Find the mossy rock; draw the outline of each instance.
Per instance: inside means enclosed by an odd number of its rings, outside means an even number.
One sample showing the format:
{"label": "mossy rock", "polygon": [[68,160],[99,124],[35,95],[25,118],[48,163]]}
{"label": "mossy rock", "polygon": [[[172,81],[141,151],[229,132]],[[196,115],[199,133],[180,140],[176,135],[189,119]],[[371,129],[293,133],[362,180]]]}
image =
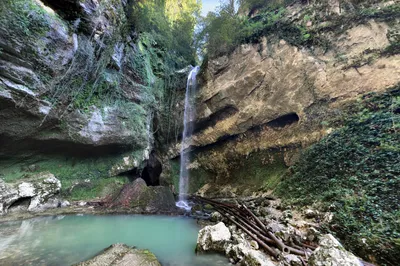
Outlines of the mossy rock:
{"label": "mossy rock", "polygon": [[138,212],[154,213],[163,212],[167,212],[175,210],[175,199],[169,187],[159,186],[147,186],[144,180],[139,178],[133,182],[125,185],[117,196],[109,202],[109,207],[122,208],[128,208]]}
{"label": "mossy rock", "polygon": [[157,258],[153,253],[148,250],[141,250],[134,247],[130,247],[124,244],[114,244],[104,250],[93,258],[84,262],[75,265],[78,266],[87,266],[108,265],[112,265],[119,266],[117,265],[144,266],[161,266]]}

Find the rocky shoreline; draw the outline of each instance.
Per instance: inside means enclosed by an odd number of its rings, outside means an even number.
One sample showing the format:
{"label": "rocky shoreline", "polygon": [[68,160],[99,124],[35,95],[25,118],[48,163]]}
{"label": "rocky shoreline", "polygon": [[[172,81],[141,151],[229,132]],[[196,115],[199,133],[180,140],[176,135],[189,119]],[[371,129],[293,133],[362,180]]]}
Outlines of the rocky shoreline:
{"label": "rocky shoreline", "polygon": [[127,184],[119,191],[100,199],[95,199],[88,201],[68,201],[62,199],[61,190],[61,183],[52,173],[44,172],[30,178],[25,179],[21,179],[14,183],[6,183],[0,179],[0,222],[12,221],[32,218],[40,216],[46,216],[76,214],[88,214],[92,215],[113,214],[149,214],[172,215],[183,215],[184,212],[175,206],[175,198],[172,192],[168,187],[158,186],[147,186],[144,180],[139,178],[132,182]]}
{"label": "rocky shoreline", "polygon": [[[309,244],[298,248],[303,250],[305,255],[294,254],[279,247],[269,246],[278,256],[272,256],[256,241],[243,229],[232,223],[233,216],[227,213],[223,215],[215,211],[211,213],[210,220],[206,226],[200,230],[198,237],[196,251],[198,253],[219,253],[225,255],[231,263],[236,265],[295,266],[311,265],[312,266],[323,266],[327,265],[338,266],[349,266],[372,265],[361,260],[353,254],[345,249],[337,239],[332,235],[323,233],[321,218],[330,214],[323,214],[311,209],[306,209],[301,212],[284,206],[279,199],[271,200],[260,197],[253,200],[234,198],[227,199],[223,202],[233,204],[247,200],[250,209],[256,216],[266,227],[271,232],[281,241],[285,243],[305,243]],[[205,208],[210,210],[210,205]]]}
{"label": "rocky shoreline", "polygon": [[[61,200],[60,196],[61,184],[52,174],[46,173],[34,178],[20,180],[13,184],[1,183],[0,203],[3,211],[0,217],[0,223],[5,222],[28,219],[41,216],[72,215],[107,215],[130,214],[153,215],[185,215],[197,219],[202,228],[198,235],[196,253],[219,253],[225,255],[232,264],[244,265],[289,266],[299,266],[303,265],[322,266],[329,261],[330,265],[346,265],[351,266],[365,265],[351,253],[345,250],[338,240],[331,235],[322,234],[322,225],[329,221],[330,213],[320,213],[314,209],[295,210],[281,203],[279,199],[263,194],[245,198],[235,197],[217,200],[227,206],[239,206],[245,202],[251,212],[272,233],[281,241],[287,243],[308,243],[301,247],[304,255],[292,254],[284,250],[271,246],[276,256],[270,256],[263,245],[237,224],[231,222],[234,217],[227,213],[223,213],[210,203],[196,201],[196,197],[193,198],[192,212],[188,213],[175,206],[175,197],[167,187],[148,187],[144,181],[140,178],[124,186],[118,194],[90,201],[78,201],[70,202]],[[112,257],[111,262],[103,265],[125,265],[125,256],[114,257],[116,250],[124,250],[128,257],[137,256],[139,260],[141,252],[126,246],[118,244],[110,247],[98,256],[103,257]],[[81,265],[97,265],[95,260]],[[159,265],[150,263],[145,265]]]}
{"label": "rocky shoreline", "polygon": [[[352,266],[367,265],[351,253],[345,250],[338,240],[329,234],[323,234],[319,220],[320,214],[310,209],[300,212],[283,207],[279,199],[275,200],[264,199],[260,198],[250,202],[250,208],[268,227],[276,235],[281,239],[286,241],[293,237],[319,247],[314,250],[307,249],[307,257],[287,253],[276,250],[280,255],[278,259],[268,255],[259,244],[243,231],[218,212],[214,211],[209,204],[200,204],[194,205],[190,214],[177,209],[168,212],[162,211],[155,213],[137,212],[133,209],[121,208],[108,208],[97,206],[92,202],[85,202],[81,201],[73,202],[69,207],[48,209],[40,212],[9,213],[0,217],[0,223],[4,222],[27,219],[42,216],[69,215],[116,215],[120,214],[169,215],[189,215],[196,219],[202,227],[198,234],[196,254],[211,253],[218,253],[226,256],[233,265],[296,266],[306,265],[317,266],[328,265],[345,265]],[[150,251],[145,253],[122,244],[114,244],[92,259],[77,265],[99,265],[95,263],[107,261],[106,265],[160,265],[156,259],[151,261],[147,264],[131,264],[143,259],[142,254],[146,259]],[[234,198],[236,199],[225,199],[225,202],[236,202],[244,199]],[[123,264],[129,260],[129,264]],[[122,249],[124,252],[117,251]]]}

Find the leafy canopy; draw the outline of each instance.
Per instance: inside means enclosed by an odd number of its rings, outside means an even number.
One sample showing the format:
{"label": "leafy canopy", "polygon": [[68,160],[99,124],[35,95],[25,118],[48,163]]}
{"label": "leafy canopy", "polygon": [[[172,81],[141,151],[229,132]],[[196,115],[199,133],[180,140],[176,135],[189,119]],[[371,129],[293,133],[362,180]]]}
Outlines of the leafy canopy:
{"label": "leafy canopy", "polygon": [[168,0],[142,0],[135,3],[132,8],[131,21],[134,28],[139,34],[145,32],[149,33],[153,36],[156,46],[171,53],[172,56],[178,57],[182,57],[189,63],[195,64],[195,50],[193,47],[193,39],[194,29],[201,6],[196,0],[182,0],[178,1]]}

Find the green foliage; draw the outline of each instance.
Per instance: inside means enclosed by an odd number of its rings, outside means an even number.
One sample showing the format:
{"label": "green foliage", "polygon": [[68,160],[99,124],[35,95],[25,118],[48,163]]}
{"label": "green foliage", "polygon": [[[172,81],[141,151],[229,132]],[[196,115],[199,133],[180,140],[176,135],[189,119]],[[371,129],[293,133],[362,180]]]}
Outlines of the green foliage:
{"label": "green foliage", "polygon": [[[399,212],[400,198],[398,194],[400,187],[400,86],[380,95],[374,94],[369,94],[362,99],[349,112],[351,116],[346,119],[343,128],[339,129],[305,151],[301,159],[293,168],[294,174],[287,177],[279,186],[277,193],[286,199],[290,204],[308,205],[320,201],[326,208],[334,206],[334,215],[333,226],[328,229],[340,237],[349,248],[366,259],[372,259],[368,255],[373,254],[382,265],[389,262],[395,265],[400,255],[400,247],[394,241],[400,237],[400,219]],[[362,238],[366,238],[366,244],[362,243]]]}
{"label": "green foliage", "polygon": [[241,35],[240,31],[241,31],[243,22],[241,18],[236,15],[234,7],[231,2],[230,4],[221,5],[219,12],[215,13],[211,11],[206,18],[202,22],[202,31],[198,34],[197,38],[199,43],[205,43],[207,52],[210,56],[217,56],[221,54],[230,52],[240,43]]}
{"label": "green foliage", "polygon": [[42,34],[50,29],[49,15],[38,3],[33,0],[2,0],[0,4],[0,23],[4,29],[12,29],[12,33],[21,33],[25,36],[31,36],[34,34]]}
{"label": "green foliage", "polygon": [[[342,7],[348,11],[340,16],[330,13],[327,9],[329,6],[327,1],[315,2],[310,6],[305,9],[300,20],[294,20],[285,15],[286,6],[296,1],[284,0],[242,0],[237,2],[241,5],[238,15],[232,6],[233,1],[225,1],[218,12],[209,14],[202,22],[202,30],[197,35],[197,42],[201,50],[210,57],[215,57],[231,52],[240,44],[252,42],[259,42],[260,38],[264,36],[275,36],[276,38],[285,40],[292,45],[300,47],[319,47],[326,51],[333,48],[327,33],[331,32],[337,36],[343,33],[352,26],[365,23],[370,20],[394,22],[399,18],[400,10],[400,4],[393,4],[379,9],[373,6],[378,1],[360,1],[356,4],[348,2]],[[398,42],[392,42],[383,55],[389,56],[398,53]],[[316,26],[310,27],[306,26],[309,21]],[[249,16],[240,15],[248,11],[249,9]],[[303,3],[306,1],[298,1]]]}
{"label": "green foliage", "polygon": [[180,56],[185,63],[179,67],[195,63],[195,50],[192,45],[194,28],[196,22],[195,17],[199,14],[200,6],[197,1],[191,0],[181,1],[178,7],[176,1],[166,0],[143,0],[135,3],[132,8],[132,13],[130,17],[131,24],[138,32],[151,34],[154,41],[154,46],[162,50],[175,57],[179,61]]}
{"label": "green foliage", "polygon": [[251,15],[253,12],[253,10],[258,9],[266,8],[273,9],[277,9],[288,5],[295,1],[293,0],[238,0],[237,2],[240,7],[241,10],[249,10]]}
{"label": "green foliage", "polygon": [[204,46],[208,56],[213,57],[232,52],[237,46],[243,43],[258,42],[262,36],[274,35],[278,38],[283,39],[296,46],[306,46],[319,45],[327,49],[329,45],[326,40],[311,32],[305,27],[306,22],[311,19],[305,15],[303,24],[297,25],[286,21],[286,5],[291,1],[257,1],[249,3],[245,1],[242,3],[251,6],[257,2],[262,4],[256,5],[259,10],[257,14],[251,17],[237,15],[230,4],[222,5],[219,12],[215,13],[209,13],[202,23],[202,31],[197,35],[198,43]]}

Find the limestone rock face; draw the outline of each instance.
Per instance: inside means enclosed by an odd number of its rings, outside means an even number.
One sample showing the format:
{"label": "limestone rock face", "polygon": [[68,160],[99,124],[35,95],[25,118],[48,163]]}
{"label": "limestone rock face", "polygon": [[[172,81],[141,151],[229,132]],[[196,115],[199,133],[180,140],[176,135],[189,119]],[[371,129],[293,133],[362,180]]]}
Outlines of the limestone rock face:
{"label": "limestone rock face", "polygon": [[[310,118],[311,107],[321,101],[339,103],[353,99],[364,93],[374,91],[381,91],[400,82],[400,56],[380,57],[370,64],[357,68],[347,68],[344,62],[338,62],[335,52],[324,54],[313,54],[308,50],[295,47],[282,40],[278,41],[272,36],[266,38],[259,44],[246,44],[239,47],[230,55],[212,59],[208,63],[203,75],[203,82],[201,86],[197,114],[199,131],[193,139],[196,146],[204,146],[218,141],[221,137],[238,135],[258,126],[264,126],[270,130],[266,134],[276,142],[276,146],[295,144],[308,139],[312,141],[313,136],[306,136],[314,133],[316,129],[302,129],[299,125],[306,123]],[[384,23],[378,23],[371,20],[364,25],[356,25],[344,33],[340,38],[331,40],[334,46],[351,61],[362,54],[366,49],[383,49],[389,45],[387,34],[390,27]],[[273,135],[273,129],[290,126],[286,130],[292,132],[291,137],[284,132],[280,132],[279,136]],[[300,132],[293,133],[301,128]]]}
{"label": "limestone rock face", "polygon": [[229,230],[222,221],[218,224],[211,226],[207,226],[200,230],[198,236],[196,250],[198,252],[216,252],[225,253],[225,247],[231,239],[231,234]]}
{"label": "limestone rock face", "polygon": [[334,238],[330,233],[321,237],[319,242],[319,246],[313,253],[310,257],[309,263],[313,266],[361,266],[363,265],[356,256],[349,252],[345,250],[338,240]]}
{"label": "limestone rock face", "polygon": [[112,266],[110,265],[117,266],[161,266],[161,265],[154,254],[148,250],[142,250],[131,247],[124,244],[114,244],[107,248],[98,255],[91,259],[87,261],[76,264],[76,266]]}
{"label": "limestone rock face", "polygon": [[[108,153],[108,151],[144,150],[146,146],[146,112],[140,108],[132,114],[127,113],[128,107],[121,107],[113,102],[94,105],[87,104],[88,100],[83,98],[84,108],[76,106],[77,97],[63,96],[76,89],[82,93],[83,88],[76,88],[72,85],[82,79],[89,79],[85,75],[94,75],[92,65],[98,63],[88,61],[95,49],[98,53],[103,53],[112,36],[116,34],[126,18],[124,9],[127,1],[102,2],[90,0],[65,0],[61,1],[47,0],[31,0],[25,4],[26,12],[34,19],[39,15],[41,22],[27,33],[20,27],[0,24],[0,156],[28,154],[32,151],[62,153],[92,150]],[[129,36],[118,36],[118,40],[112,43],[113,52],[105,59],[110,61],[101,73],[106,77],[105,82],[109,85],[116,84],[116,77],[125,76],[129,78],[129,73],[121,73],[128,70],[130,64],[124,55],[136,45]],[[122,83],[117,86],[125,88],[123,94],[128,102],[137,102],[137,89]],[[10,16],[15,16],[14,11],[9,5],[12,1],[1,3],[0,10],[10,10]],[[135,115],[141,118],[142,125],[130,118]],[[82,71],[75,75],[69,72],[77,70]],[[68,87],[58,91],[64,83]],[[89,87],[94,85],[89,82],[84,87]],[[77,65],[78,61],[86,66]]]}
{"label": "limestone rock face", "polygon": [[175,200],[172,192],[169,187],[159,186],[147,186],[145,181],[141,177],[130,183],[125,185],[120,192],[108,205],[109,207],[124,208],[128,208],[132,209],[137,212],[155,213],[172,211],[176,208],[175,204]]}
{"label": "limestone rock face", "polygon": [[6,183],[0,179],[0,215],[15,211],[40,211],[45,209],[58,207],[61,203],[56,197],[59,193],[61,189],[61,183],[53,174],[47,173],[41,173],[34,177],[27,179],[22,179],[15,183]]}

